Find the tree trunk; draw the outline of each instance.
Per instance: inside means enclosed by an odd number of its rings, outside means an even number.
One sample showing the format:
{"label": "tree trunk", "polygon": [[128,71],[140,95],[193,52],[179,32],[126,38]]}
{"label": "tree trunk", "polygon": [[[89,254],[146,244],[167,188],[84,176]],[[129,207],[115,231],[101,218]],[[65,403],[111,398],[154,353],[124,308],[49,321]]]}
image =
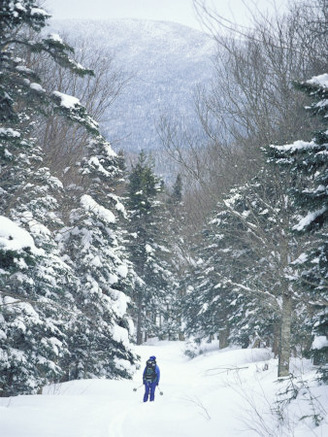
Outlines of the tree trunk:
{"label": "tree trunk", "polygon": [[274,330],[273,334],[274,336],[273,340],[272,351],[274,355],[275,358],[279,356],[280,344],[280,331],[281,325],[277,319],[276,321],[275,319],[273,331]]}
{"label": "tree trunk", "polygon": [[179,334],[179,341],[185,341],[185,337],[183,333],[180,331]]}
{"label": "tree trunk", "polygon": [[291,294],[287,286],[286,290],[283,294],[282,313],[281,323],[280,340],[279,354],[278,373],[278,377],[284,377],[289,375],[290,351],[291,329],[292,303]]}
{"label": "tree trunk", "polygon": [[226,326],[225,328],[220,329],[218,334],[219,338],[219,349],[222,349],[228,347],[229,343],[228,344],[229,330]]}
{"label": "tree trunk", "polygon": [[138,304],[137,311],[137,345],[141,345],[143,341],[142,330],[142,291],[140,290],[138,291],[138,295],[137,306]]}

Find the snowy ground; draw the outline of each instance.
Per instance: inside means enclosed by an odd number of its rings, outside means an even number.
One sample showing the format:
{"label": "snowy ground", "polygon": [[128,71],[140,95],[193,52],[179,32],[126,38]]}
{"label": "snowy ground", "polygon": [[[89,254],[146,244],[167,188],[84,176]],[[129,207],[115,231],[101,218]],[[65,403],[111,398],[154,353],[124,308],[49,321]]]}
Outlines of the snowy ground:
{"label": "snowy ground", "polygon": [[[48,388],[43,395],[0,398],[0,437],[172,437],[252,437],[258,436],[287,437],[328,436],[328,421],[325,416],[328,409],[328,387],[318,387],[313,381],[314,373],[309,362],[295,362],[293,369],[298,378],[293,381],[294,387],[302,385],[296,399],[273,413],[273,409],[277,410],[276,393],[292,386],[290,381],[276,381],[277,364],[268,351],[251,349],[245,350],[209,350],[191,361],[183,353],[185,344],[178,342],[155,342],[136,348],[142,359],[142,367],[149,355],[156,355],[161,371],[161,397],[157,389],[155,403],[142,403],[143,388],[132,391],[141,384],[142,368],[137,373],[134,381],[120,381],[98,380],[75,381]],[[324,417],[319,426],[315,428],[312,418],[305,418],[299,423],[298,418],[315,413],[319,417]],[[281,426],[278,417],[284,417],[285,425]]]}

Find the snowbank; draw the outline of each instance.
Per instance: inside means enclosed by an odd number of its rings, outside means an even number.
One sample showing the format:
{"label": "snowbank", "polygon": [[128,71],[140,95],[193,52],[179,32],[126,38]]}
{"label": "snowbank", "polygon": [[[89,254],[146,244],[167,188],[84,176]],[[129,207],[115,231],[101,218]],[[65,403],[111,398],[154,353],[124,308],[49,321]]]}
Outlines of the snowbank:
{"label": "snowbank", "polygon": [[20,251],[29,247],[32,251],[36,252],[37,250],[34,244],[34,241],[31,235],[25,230],[20,227],[15,223],[6,217],[0,215],[0,249],[11,251]]}

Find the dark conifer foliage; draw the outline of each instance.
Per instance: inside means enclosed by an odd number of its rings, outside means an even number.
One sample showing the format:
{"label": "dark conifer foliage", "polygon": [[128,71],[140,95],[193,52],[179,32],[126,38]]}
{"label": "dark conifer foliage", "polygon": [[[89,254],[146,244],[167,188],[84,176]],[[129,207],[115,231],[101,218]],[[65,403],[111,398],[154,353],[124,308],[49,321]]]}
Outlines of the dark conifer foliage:
{"label": "dark conifer foliage", "polygon": [[[83,376],[104,377],[130,377],[135,358],[129,347],[129,321],[126,315],[129,300],[127,296],[131,281],[131,274],[122,252],[115,212],[123,208],[115,192],[115,178],[120,177],[119,162],[108,144],[100,135],[97,123],[90,117],[78,98],[54,90],[46,91],[39,76],[28,65],[29,56],[35,52],[49,56],[53,62],[81,76],[94,74],[71,59],[75,51],[54,33],[42,39],[40,32],[45,26],[49,15],[33,0],[17,1],[0,1],[0,197],[0,219],[4,226],[0,226],[0,317],[1,323],[0,396],[38,392],[44,384]],[[69,189],[43,165],[43,151],[34,137],[36,124],[45,116],[50,108],[69,121],[83,127],[88,133],[91,151],[82,163],[83,177],[89,179],[88,192],[82,186]],[[64,245],[73,233],[77,243]],[[67,217],[71,217],[71,228],[66,228]],[[97,249],[105,259],[97,258]],[[86,241],[88,231],[93,237]]]}
{"label": "dark conifer foliage", "polygon": [[139,279],[135,285],[133,300],[136,306],[135,317],[137,328],[137,343],[142,343],[149,335],[153,336],[157,334],[163,335],[163,331],[167,330],[161,327],[164,320],[172,323],[170,312],[171,306],[171,294],[175,284],[170,263],[171,253],[168,246],[167,237],[164,232],[165,228],[165,211],[161,195],[163,191],[163,183],[154,173],[150,158],[144,152],[140,152],[137,163],[132,167],[129,178],[128,193],[128,206],[130,214],[129,231],[131,235],[129,244],[132,261]]}
{"label": "dark conifer foliage", "polygon": [[290,190],[295,200],[297,208],[297,221],[293,228],[297,239],[304,235],[308,243],[298,263],[298,280],[302,285],[304,290],[308,295],[309,301],[314,308],[311,323],[314,336],[313,349],[316,364],[323,364],[323,379],[328,380],[326,367],[328,360],[328,349],[326,340],[328,336],[327,299],[328,269],[327,245],[328,201],[327,191],[328,177],[328,153],[327,120],[328,74],[323,74],[315,77],[305,82],[297,84],[297,88],[310,96],[313,103],[307,108],[315,117],[319,117],[322,121],[322,128],[317,130],[311,142],[299,140],[289,145],[271,147],[272,160],[284,168],[293,175],[295,179],[302,176],[302,182],[300,186],[291,185]]}

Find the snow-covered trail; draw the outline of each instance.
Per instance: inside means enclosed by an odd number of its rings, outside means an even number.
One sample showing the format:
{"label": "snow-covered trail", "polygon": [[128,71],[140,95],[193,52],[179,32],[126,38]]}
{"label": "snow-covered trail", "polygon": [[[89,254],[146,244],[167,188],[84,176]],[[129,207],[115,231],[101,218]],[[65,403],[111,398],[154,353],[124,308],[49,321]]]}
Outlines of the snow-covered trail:
{"label": "snow-covered trail", "polygon": [[[49,388],[43,396],[21,396],[9,399],[0,399],[0,437],[158,437],[185,437],[199,436],[200,430],[208,436],[217,436],[215,430],[220,432],[220,436],[232,437],[241,435],[242,424],[237,419],[240,413],[236,399],[231,399],[231,387],[227,387],[225,378],[221,380],[209,369],[225,364],[223,354],[221,362],[218,354],[206,358],[202,357],[190,361],[183,353],[184,343],[174,342],[155,342],[136,349],[141,358],[141,366],[133,381],[120,381],[98,380],[74,381]],[[144,365],[150,355],[155,355],[161,371],[160,389],[165,393],[162,397],[156,390],[155,402],[142,403],[143,387],[134,392],[133,388],[142,384],[142,373]],[[257,435],[246,433],[247,436]]]}
{"label": "snow-covered trail", "polygon": [[[42,396],[22,396],[11,398],[0,398],[0,437],[7,437],[198,437],[202,435],[209,437],[253,437],[264,436],[285,437],[324,436],[306,428],[295,434],[286,434],[275,428],[275,423],[269,413],[277,389],[276,370],[277,363],[266,350],[213,350],[190,361],[183,353],[184,344],[177,342],[156,342],[135,348],[141,358],[141,367],[132,381],[88,380],[71,382],[49,387]],[[165,394],[161,397],[157,389],[155,402],[142,403],[143,387],[134,392],[133,388],[142,384],[142,373],[146,361],[151,355],[155,355],[161,371],[160,389]],[[264,427],[268,427],[268,434]]]}
{"label": "snow-covered trail", "polygon": [[[203,364],[203,360],[190,360],[184,354],[184,343],[156,342],[152,345],[138,347],[138,352],[141,356],[142,367],[135,377],[136,383],[140,382],[144,364],[150,355],[155,355],[161,371],[161,381],[159,385],[164,394],[160,396],[157,389],[155,403],[141,404],[141,412],[136,415],[136,421],[140,430],[140,436],[144,435],[141,431],[149,430],[149,436],[159,437],[170,436],[184,437],[199,436],[200,429],[213,436],[213,421],[217,421],[221,436],[232,436],[231,429],[231,424],[229,424],[229,432],[224,433],[224,417],[231,417],[230,407],[226,403],[224,392],[225,388],[221,386],[222,396],[216,400],[215,410],[219,409],[223,412],[221,417],[212,417],[210,411],[210,405],[203,401],[211,391],[217,391],[218,387],[213,386],[212,382],[208,380]],[[138,402],[142,401],[143,387],[138,395]],[[124,436],[133,436],[131,427]],[[210,427],[206,426],[211,421]]]}

